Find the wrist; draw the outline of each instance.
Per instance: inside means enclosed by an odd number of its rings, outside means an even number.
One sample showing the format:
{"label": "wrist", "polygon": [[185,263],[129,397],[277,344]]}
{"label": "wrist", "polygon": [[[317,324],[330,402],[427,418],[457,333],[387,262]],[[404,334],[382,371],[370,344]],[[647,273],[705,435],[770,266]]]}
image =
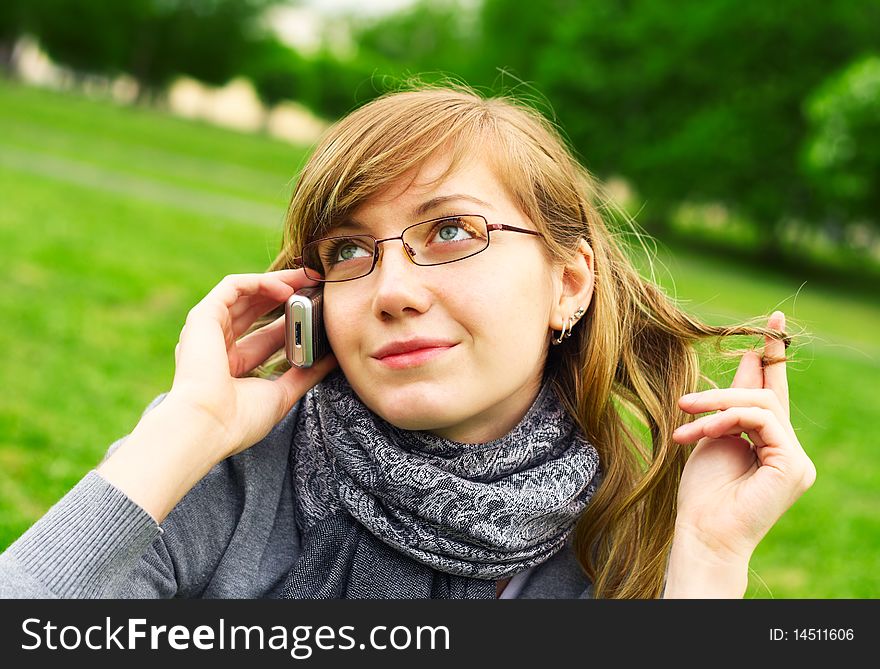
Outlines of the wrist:
{"label": "wrist", "polygon": [[229,429],[226,420],[229,417],[210,409],[197,401],[193,401],[184,395],[177,393],[172,389],[161,403],[151,412],[147,416],[154,414],[157,410],[162,409],[158,416],[166,425],[190,426],[192,431],[211,436],[212,443],[220,454],[218,460],[225,458],[235,450],[235,445],[229,433]]}
{"label": "wrist", "polygon": [[663,598],[690,598],[694,599],[717,598],[743,598],[748,585],[748,573],[749,557],[714,549],[690,534],[680,531],[677,526],[668,562]]}
{"label": "wrist", "polygon": [[187,492],[228,454],[224,435],[215,422],[167,399],[147,413],[114,452],[97,467],[97,472],[106,480],[119,489],[160,523]]}

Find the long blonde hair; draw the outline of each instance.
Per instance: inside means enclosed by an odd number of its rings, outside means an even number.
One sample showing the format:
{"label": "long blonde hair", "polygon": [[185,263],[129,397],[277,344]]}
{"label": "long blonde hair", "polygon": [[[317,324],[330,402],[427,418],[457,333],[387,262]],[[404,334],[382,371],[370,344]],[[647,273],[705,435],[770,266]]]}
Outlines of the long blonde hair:
{"label": "long blonde hair", "polygon": [[[482,149],[520,209],[544,235],[548,257],[563,264],[571,260],[582,237],[594,250],[595,288],[590,306],[571,336],[548,354],[547,371],[566,407],[600,455],[603,481],[574,529],[574,548],[597,598],[655,598],[662,594],[667,559],[673,536],[680,476],[692,448],[676,444],[670,436],[675,428],[691,418],[676,405],[680,395],[698,390],[699,381],[713,382],[700,372],[698,340],[736,335],[788,336],[777,331],[746,325],[723,327],[707,325],[686,314],[654,283],[641,277],[603,215],[613,211],[599,184],[577,160],[553,124],[533,108],[508,96],[486,98],[462,84],[410,85],[404,90],[388,93],[351,112],[328,130],[299,176],[287,212],[282,247],[268,271],[290,268],[305,242],[316,237],[382,189],[419,166],[440,148],[451,148],[453,158],[446,174]],[[254,373],[266,376],[287,368],[281,350]],[[280,307],[254,325],[253,330],[281,315]],[[632,219],[622,218],[641,240]]]}

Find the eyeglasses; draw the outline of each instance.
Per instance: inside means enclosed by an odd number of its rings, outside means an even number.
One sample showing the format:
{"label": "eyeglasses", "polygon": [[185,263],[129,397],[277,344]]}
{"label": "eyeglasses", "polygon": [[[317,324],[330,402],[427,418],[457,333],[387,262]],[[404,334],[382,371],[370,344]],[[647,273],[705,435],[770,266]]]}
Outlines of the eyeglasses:
{"label": "eyeglasses", "polygon": [[404,229],[400,236],[382,239],[377,239],[371,235],[351,235],[322,238],[304,245],[302,255],[294,259],[295,265],[303,267],[306,276],[313,280],[324,282],[341,282],[361,278],[371,273],[380,259],[380,244],[393,240],[401,240],[407,256],[414,264],[422,266],[440,265],[455,262],[476,255],[489,247],[491,231],[509,231],[544,237],[539,232],[502,224],[489,224],[482,215],[467,214],[437,218],[414,224]]}

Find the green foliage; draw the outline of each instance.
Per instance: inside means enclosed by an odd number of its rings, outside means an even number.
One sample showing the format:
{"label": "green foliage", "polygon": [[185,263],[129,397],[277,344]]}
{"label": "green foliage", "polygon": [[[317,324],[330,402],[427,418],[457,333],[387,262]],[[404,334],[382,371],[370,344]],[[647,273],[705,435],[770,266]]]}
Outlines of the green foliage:
{"label": "green foliage", "polygon": [[320,115],[334,117],[343,115],[365,100],[377,94],[376,90],[371,81],[373,71],[367,62],[361,59],[353,62],[342,59],[325,48],[306,58],[297,51],[281,43],[276,38],[267,38],[254,45],[243,69],[243,73],[250,78],[262,100],[270,106],[284,100],[296,100],[304,104]]}
{"label": "green foliage", "polygon": [[51,58],[76,70],[95,73],[114,73],[123,69],[127,53],[138,48],[139,40],[134,28],[147,18],[149,1],[135,0],[131,2],[112,2],[101,0],[33,0],[29,7],[30,26]]}
{"label": "green foliage", "polygon": [[801,103],[821,80],[866,49],[876,45],[880,32],[880,2],[852,0],[830,3],[805,3],[794,0],[762,3],[733,0],[689,0],[672,4],[647,0],[597,0],[587,3],[560,1],[526,8],[512,0],[486,0],[482,13],[483,37],[505,36],[492,41],[490,56],[497,66],[511,66],[522,78],[534,81],[553,103],[559,119],[588,164],[601,174],[620,173],[633,180],[647,201],[646,218],[665,218],[671,203],[686,199],[723,202],[746,213],[752,219],[772,224],[786,214],[804,213],[809,206],[808,189],[800,173],[798,156],[807,130]]}
{"label": "green foliage", "polygon": [[283,44],[275,38],[271,37],[259,41],[253,45],[243,66],[242,73],[250,79],[262,100],[269,105],[273,105],[283,100],[303,99],[305,84],[310,74],[305,61],[298,51]]}
{"label": "green foliage", "polygon": [[371,61],[364,59],[353,61],[345,60],[327,49],[323,49],[308,59],[308,75],[305,80],[301,100],[315,111],[319,115],[330,118],[343,115],[375,96],[381,91],[381,82],[376,79],[376,69]]}
{"label": "green foliage", "polygon": [[371,62],[383,74],[401,78],[409,73],[427,74],[443,72],[465,75],[481,58],[481,52],[486,46],[475,28],[473,12],[463,9],[461,2],[456,0],[431,1],[421,0],[402,10],[378,19],[353,19],[351,27],[354,41],[357,47],[357,59]]}
{"label": "green foliage", "polygon": [[421,0],[399,11],[376,18],[347,18],[356,49],[344,56],[325,45],[307,57],[264,33],[263,12],[279,0],[70,0],[8,0],[0,10],[0,35],[30,25],[52,57],[83,72],[131,73],[149,89],[160,88],[180,73],[219,85],[235,74],[249,75],[266,104],[295,98],[323,116],[336,118],[415,75],[427,82],[451,76],[485,91],[523,94],[556,120],[585,164],[600,176],[621,175],[633,184],[641,199],[640,222],[659,233],[680,203],[721,204],[735,217],[751,221],[761,245],[778,250],[783,245],[785,220],[821,223],[859,219],[876,221],[877,109],[857,96],[871,76],[869,65],[845,67],[880,48],[880,0],[742,2],[738,0],[604,0],[525,3],[515,0]]}
{"label": "green foliage", "polygon": [[176,75],[185,74],[212,84],[222,84],[237,73],[252,43],[259,35],[257,22],[266,8],[280,0],[93,0],[33,0],[29,5],[32,28],[43,46],[52,58],[79,71],[106,74],[129,73],[149,88],[158,88],[166,84]]}
{"label": "green foliage", "polygon": [[0,43],[10,41],[17,37],[26,29],[26,15],[27,0],[4,0],[0,5]]}
{"label": "green foliage", "polygon": [[401,83],[417,75],[420,81],[431,82],[451,77],[457,78],[469,70],[482,47],[473,22],[473,12],[464,11],[458,0],[435,2],[422,0],[400,11],[377,18],[353,16],[343,19],[351,33],[356,53],[343,55],[326,45],[310,56],[299,56],[294,50],[278,45],[265,44],[248,68],[264,100],[270,104],[278,101],[280,91],[295,92],[293,97],[324,117],[337,118],[387,91],[397,89]]}
{"label": "green foliage", "polygon": [[872,55],[853,63],[824,82],[806,103],[811,130],[804,156],[804,168],[827,204],[829,217],[838,220],[865,220],[880,226],[880,95],[880,56]]}

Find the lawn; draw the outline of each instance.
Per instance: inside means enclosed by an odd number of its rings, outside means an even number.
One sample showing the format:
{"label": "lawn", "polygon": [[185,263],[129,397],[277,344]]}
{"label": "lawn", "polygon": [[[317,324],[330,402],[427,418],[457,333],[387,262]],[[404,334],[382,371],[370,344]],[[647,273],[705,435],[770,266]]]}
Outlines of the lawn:
{"label": "lawn", "polygon": [[[0,83],[0,281],[0,344],[4,353],[0,407],[0,550],[8,545],[98,462],[107,446],[132,428],[147,402],[169,386],[173,371],[173,349],[187,311],[226,273],[263,271],[279,248],[280,228],[292,181],[307,151],[263,136],[236,133],[167,116],[155,110],[120,108],[108,103]],[[783,309],[793,330],[809,332],[789,363],[793,424],[818,470],[818,481],[775,526],[754,554],[748,597],[880,598],[880,517],[876,495],[880,484],[880,459],[872,432],[880,417],[880,301],[832,289],[807,277],[778,275],[771,267],[747,266],[660,246],[655,263],[656,279],[690,311],[714,324],[726,324]],[[729,362],[718,371],[719,383],[729,382],[735,364]]]}

